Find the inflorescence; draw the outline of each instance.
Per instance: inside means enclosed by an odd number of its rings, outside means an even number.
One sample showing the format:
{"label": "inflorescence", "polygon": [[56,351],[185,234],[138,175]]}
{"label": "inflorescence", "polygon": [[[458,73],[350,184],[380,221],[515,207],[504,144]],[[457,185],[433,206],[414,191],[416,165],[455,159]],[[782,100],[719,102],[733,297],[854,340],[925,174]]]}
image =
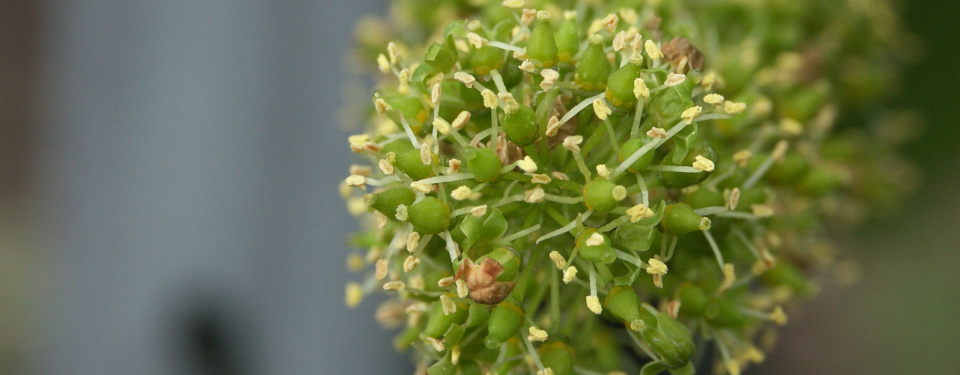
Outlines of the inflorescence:
{"label": "inflorescence", "polygon": [[[366,252],[350,254],[348,266],[366,277],[346,285],[346,304],[352,307],[377,290],[393,296],[377,310],[377,320],[389,327],[405,327],[393,343],[400,351],[413,348],[418,369],[429,374],[614,374],[643,367],[643,373],[693,374],[710,344],[717,370],[736,375],[749,363],[761,363],[795,302],[816,292],[819,275],[845,276],[846,264],[836,261],[827,233],[832,223],[854,222],[875,201],[892,201],[903,189],[891,171],[896,159],[866,162],[864,149],[891,150],[904,136],[872,142],[861,132],[837,130],[843,110],[877,102],[875,87],[884,74],[865,77],[829,65],[829,58],[848,56],[843,64],[866,64],[890,51],[887,31],[874,26],[891,15],[872,8],[862,9],[863,26],[881,47],[844,54],[844,43],[807,39],[825,32],[857,32],[833,29],[845,8],[828,7],[822,26],[785,22],[776,31],[770,23],[797,9],[776,7],[784,1],[661,2],[657,1],[537,1],[534,7],[517,0],[421,9],[428,40],[391,41],[372,58],[384,78],[372,99],[369,129],[349,138],[349,148],[370,162],[353,166],[341,189],[351,211],[369,225],[351,241]],[[412,8],[429,2],[401,1]]]}

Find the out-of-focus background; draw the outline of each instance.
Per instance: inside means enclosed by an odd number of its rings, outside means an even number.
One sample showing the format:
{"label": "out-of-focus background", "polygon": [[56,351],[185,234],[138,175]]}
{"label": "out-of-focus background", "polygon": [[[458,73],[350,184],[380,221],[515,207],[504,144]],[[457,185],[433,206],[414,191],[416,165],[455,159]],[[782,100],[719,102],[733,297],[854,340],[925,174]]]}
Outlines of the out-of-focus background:
{"label": "out-of-focus background", "polygon": [[[343,284],[347,279],[345,234],[355,227],[336,191],[353,160],[345,141],[348,132],[337,122],[344,84],[355,83],[345,63],[353,24],[362,14],[385,13],[386,0],[356,2],[272,0],[221,2],[86,0],[60,1],[0,0],[0,374],[401,374],[413,371],[405,357],[392,351],[390,332],[379,329],[372,317],[377,301],[368,299],[357,311],[343,305]],[[848,254],[861,263],[862,280],[850,288],[828,286],[785,328],[777,351],[750,374],[960,374],[960,154],[960,125],[955,110],[960,102],[960,23],[955,21],[956,7],[936,1],[910,2],[902,15],[925,40],[925,59],[907,71],[901,101],[925,114],[926,132],[906,152],[923,169],[919,192],[901,210],[843,239]]]}

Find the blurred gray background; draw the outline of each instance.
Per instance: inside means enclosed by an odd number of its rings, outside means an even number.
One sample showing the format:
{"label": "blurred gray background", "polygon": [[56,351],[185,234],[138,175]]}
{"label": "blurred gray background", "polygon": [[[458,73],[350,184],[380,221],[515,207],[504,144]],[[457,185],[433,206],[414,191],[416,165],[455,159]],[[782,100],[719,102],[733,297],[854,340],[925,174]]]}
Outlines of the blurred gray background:
{"label": "blurred gray background", "polygon": [[[343,304],[343,284],[347,280],[345,235],[355,227],[336,191],[353,158],[337,115],[344,102],[342,86],[352,80],[344,65],[353,24],[361,14],[386,12],[386,1],[60,1],[0,0],[0,374],[408,374],[413,368],[389,343],[393,333],[379,329],[372,316],[377,300],[368,298],[358,310],[348,310]],[[958,101],[958,25],[940,1],[912,2],[904,15],[928,43],[927,59],[907,72],[903,103],[925,111],[929,129],[908,152],[926,174],[920,191],[902,211],[843,240],[863,266],[863,280],[852,288],[829,287],[785,328],[778,350],[752,374],[960,374],[960,272],[960,198],[959,125],[952,111]]]}

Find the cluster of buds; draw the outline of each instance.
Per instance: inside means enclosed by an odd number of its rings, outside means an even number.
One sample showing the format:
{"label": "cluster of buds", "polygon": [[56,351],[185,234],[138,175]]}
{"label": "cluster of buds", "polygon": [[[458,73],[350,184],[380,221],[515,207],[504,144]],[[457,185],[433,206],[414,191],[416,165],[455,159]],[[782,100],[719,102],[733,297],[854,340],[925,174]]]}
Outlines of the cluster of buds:
{"label": "cluster of buds", "polygon": [[[424,1],[406,0],[396,4],[418,6],[432,26],[421,25],[422,38],[387,42],[373,58],[383,78],[370,106],[371,127],[349,139],[350,149],[370,161],[352,168],[341,189],[351,211],[369,227],[352,239],[365,253],[352,253],[347,264],[366,278],[347,285],[346,304],[356,307],[365,296],[379,290],[394,296],[379,308],[376,318],[387,327],[405,326],[393,344],[400,350],[412,349],[419,371],[429,374],[609,374],[627,372],[688,374],[706,366],[702,348],[712,344],[717,370],[736,375],[748,364],[762,362],[790,308],[815,293],[821,275],[842,276],[826,232],[829,223],[859,219],[872,203],[892,201],[902,190],[903,175],[892,173],[890,157],[871,162],[868,150],[890,150],[903,140],[902,121],[887,120],[889,129],[869,137],[855,124],[840,132],[835,124],[846,114],[884,97],[875,82],[860,82],[827,62],[866,63],[892,49],[894,36],[877,25],[893,21],[890,14],[870,7],[813,0],[828,10],[818,15],[781,1],[658,2],[538,1],[455,2],[432,8]],[[842,14],[860,20],[875,44],[847,53],[848,45],[816,39],[841,31],[852,33],[863,31],[846,24]]]}

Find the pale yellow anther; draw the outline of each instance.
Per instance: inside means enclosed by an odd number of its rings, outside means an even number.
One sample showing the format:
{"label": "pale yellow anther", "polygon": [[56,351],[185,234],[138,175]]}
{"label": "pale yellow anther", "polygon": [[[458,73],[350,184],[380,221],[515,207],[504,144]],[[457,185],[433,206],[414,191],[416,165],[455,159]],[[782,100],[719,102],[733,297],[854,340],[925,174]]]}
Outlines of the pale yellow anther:
{"label": "pale yellow anther", "polygon": [[439,133],[445,135],[449,134],[451,126],[448,122],[440,117],[435,117],[432,123],[433,126],[437,129]]}
{"label": "pale yellow anther", "polygon": [[732,102],[728,101],[724,103],[724,112],[734,115],[738,114],[742,112],[746,109],[746,104],[742,102]]}
{"label": "pale yellow anther", "polygon": [[539,186],[537,186],[532,189],[524,191],[524,201],[528,203],[538,203],[543,201],[545,196],[545,191]]}
{"label": "pale yellow anther", "polygon": [[551,69],[543,69],[540,73],[543,78],[543,80],[540,85],[541,89],[546,90],[552,88],[559,77],[559,73],[555,70]]}
{"label": "pale yellow anther", "polygon": [[644,329],[646,325],[644,321],[640,319],[636,319],[629,322],[629,329],[636,332],[640,332]]}
{"label": "pale yellow anther", "polygon": [[683,74],[670,73],[664,82],[664,86],[669,87],[673,87],[678,85],[682,83],[686,80],[686,76]]}
{"label": "pale yellow anther", "polygon": [[345,290],[345,304],[350,308],[354,308],[358,306],[362,300],[364,294],[362,286],[360,284],[353,282],[347,282]]}
{"label": "pale yellow anther", "polygon": [[778,325],[783,326],[787,324],[788,319],[781,306],[777,306],[769,315],[769,319]]}
{"label": "pale yellow anther", "polygon": [[395,216],[397,220],[402,221],[402,222],[407,220],[409,215],[408,212],[408,207],[405,205],[401,204],[397,206],[397,207]]}
{"label": "pale yellow anther", "polygon": [[696,155],[694,163],[693,161],[692,166],[698,170],[706,172],[712,172],[715,168],[715,164],[710,160],[706,158],[701,155]]}
{"label": "pale yellow anther", "polygon": [[648,267],[645,269],[648,274],[655,275],[664,275],[668,273],[668,268],[666,264],[657,257],[648,259]]}
{"label": "pale yellow anther", "polygon": [[603,99],[598,98],[593,101],[592,105],[594,111],[598,118],[602,120],[606,120],[608,116],[612,113],[612,110],[608,107]]}
{"label": "pale yellow anther", "polygon": [[546,331],[538,328],[534,326],[530,326],[528,330],[529,334],[527,337],[528,341],[532,341],[541,342],[548,340],[548,335]]}
{"label": "pale yellow anther", "polygon": [[492,109],[497,108],[499,104],[499,100],[496,94],[492,91],[488,89],[484,89],[481,93],[483,99],[484,107]]}
{"label": "pale yellow anther", "polygon": [[461,71],[454,73],[454,78],[462,83],[469,88],[472,88],[476,80],[474,76],[470,74],[465,72]]}
{"label": "pale yellow anther", "polygon": [[740,364],[736,361],[732,359],[724,361],[724,365],[728,374],[729,375],[740,375],[741,371]]}
{"label": "pale yellow anther", "polygon": [[652,138],[666,138],[667,133],[665,129],[657,127],[653,127],[645,134],[648,136]]}
{"label": "pale yellow anther", "polygon": [[535,72],[535,65],[529,60],[523,60],[519,66],[520,70],[531,74]]}
{"label": "pale yellow anther", "polygon": [[644,45],[645,50],[649,58],[655,61],[660,60],[663,56],[662,52],[654,41],[647,39]]}
{"label": "pale yellow anther", "polygon": [[514,113],[519,110],[519,103],[517,102],[512,94],[508,92],[498,94],[499,101],[504,104],[504,111],[508,113]]}
{"label": "pale yellow anther", "polygon": [[735,210],[738,206],[740,195],[740,189],[736,187],[729,191],[729,194],[726,194],[725,207],[730,210]]}
{"label": "pale yellow anther", "polygon": [[349,173],[352,175],[359,175],[367,177],[371,175],[372,170],[370,166],[366,166],[354,164],[349,167]]}
{"label": "pale yellow anther", "polygon": [[537,371],[536,374],[537,375],[555,375],[554,371],[551,368],[547,367],[545,368]]}
{"label": "pale yellow anther", "polygon": [[439,340],[435,338],[431,337],[426,337],[425,336],[424,341],[432,347],[435,351],[439,352],[443,352],[444,350],[444,344]]}
{"label": "pale yellow anther", "polygon": [[467,282],[462,279],[457,279],[455,283],[456,287],[456,291],[459,298],[465,298],[469,295],[469,291],[468,287],[466,283]]}
{"label": "pale yellow anther", "polygon": [[512,54],[513,58],[519,60],[523,60],[527,58],[526,52],[524,48],[523,50],[515,51]]}
{"label": "pale yellow anther", "polygon": [[441,295],[439,298],[444,315],[448,315],[456,312],[456,304],[446,295]]}
{"label": "pale yellow anther", "polygon": [[547,11],[543,10],[539,10],[536,14],[536,17],[538,21],[549,21],[552,17],[551,13]]}
{"label": "pale yellow anther", "polygon": [[616,30],[619,20],[618,15],[614,14],[610,14],[603,18],[602,23],[603,27],[608,31],[606,32],[612,33]]}
{"label": "pale yellow anther", "polygon": [[537,14],[537,10],[535,9],[531,9],[527,8],[529,9],[523,9],[521,14],[521,18],[520,20],[522,24],[526,25],[530,25],[536,18]]}
{"label": "pale yellow anther", "polygon": [[416,191],[422,193],[427,194],[433,191],[433,185],[424,183],[417,181],[415,181],[410,184],[411,188]]}
{"label": "pale yellow anther", "polygon": [[600,164],[596,166],[596,170],[598,175],[603,178],[607,178],[610,176],[611,172],[608,167],[604,164]]}
{"label": "pale yellow anther", "polygon": [[364,203],[363,199],[357,198],[352,198],[347,201],[347,206],[348,212],[352,215],[356,216],[360,216],[366,213],[368,209],[368,205]]}
{"label": "pale yellow anther", "polygon": [[630,56],[629,61],[631,64],[639,66],[643,63],[643,57],[640,53],[635,51]]}
{"label": "pale yellow anther", "polygon": [[592,34],[588,39],[589,43],[594,44],[600,44],[603,42],[603,38],[601,35],[597,34]]}
{"label": "pale yellow anther", "polygon": [[562,280],[564,284],[568,284],[573,281],[576,277],[578,270],[576,267],[572,266],[568,266],[565,271],[564,271]]}
{"label": "pale yellow anther", "polygon": [[373,215],[374,215],[376,223],[377,228],[381,230],[385,228],[388,221],[388,218],[382,213],[378,211],[374,211]]}
{"label": "pale yellow anther", "polygon": [[404,272],[408,273],[413,271],[420,263],[420,259],[413,256],[414,255],[409,255],[405,260],[403,264],[403,268]]}
{"label": "pale yellow anther", "polygon": [[351,175],[345,179],[345,183],[349,186],[354,187],[364,187],[365,185],[365,177],[360,175]]}
{"label": "pale yellow anther", "polygon": [[590,237],[586,239],[585,244],[588,246],[600,246],[604,244],[605,243],[605,239],[604,238],[601,234],[594,232]]}
{"label": "pale yellow anther", "polygon": [[471,214],[472,214],[477,217],[481,217],[485,215],[487,211],[487,205],[479,205],[481,206],[476,206],[470,209]]}
{"label": "pale yellow anther", "polygon": [[451,125],[453,128],[458,130],[463,128],[467,123],[470,119],[471,115],[469,111],[461,111],[458,115],[454,120]]}
{"label": "pale yellow anther", "polygon": [[531,177],[531,183],[538,184],[548,184],[551,182],[551,178],[548,175],[544,174],[533,174]]}
{"label": "pale yellow anther", "polygon": [[384,277],[387,277],[387,260],[382,258],[377,259],[377,263],[374,263],[374,270],[373,274],[378,280],[383,280]]}
{"label": "pale yellow anther", "polygon": [[501,4],[505,7],[511,8],[518,9],[523,7],[525,2],[524,0],[504,0]]}
{"label": "pale yellow anther", "polygon": [[558,270],[563,270],[567,265],[566,261],[562,255],[557,251],[551,251],[549,254],[549,258],[553,261]]}
{"label": "pale yellow anther", "polygon": [[783,118],[780,122],[779,126],[781,131],[786,134],[792,136],[796,136],[801,135],[804,129],[803,124],[796,120],[791,118]]}
{"label": "pale yellow anther", "polygon": [[747,149],[744,149],[739,151],[735,152],[732,158],[737,165],[742,168],[747,166],[753,155],[751,151]]}
{"label": "pale yellow anther", "polygon": [[789,143],[785,140],[781,140],[775,145],[774,149],[771,153],[770,158],[776,161],[781,160],[785,155],[789,147]]}
{"label": "pale yellow anther", "polygon": [[701,106],[694,106],[687,109],[681,113],[681,118],[685,120],[688,125],[693,123],[693,122],[700,114],[702,110]]}
{"label": "pale yellow anther", "polygon": [[668,315],[674,318],[677,318],[678,316],[681,305],[681,301],[677,299],[675,299],[668,302],[666,307],[666,311]]}
{"label": "pale yellow anther", "polygon": [[442,288],[446,288],[454,284],[454,277],[450,276],[446,277],[445,277],[438,280],[438,286]]}
{"label": "pale yellow anther", "polygon": [[736,277],[734,265],[730,263],[726,263],[723,267],[723,271],[724,279],[719,287],[719,291],[722,292],[730,288],[736,280]]}
{"label": "pale yellow anther", "polygon": [[413,253],[418,246],[421,238],[420,234],[417,232],[413,232],[407,237],[407,241],[405,243],[405,247],[408,252]]}
{"label": "pale yellow anther", "polygon": [[765,358],[765,354],[757,348],[752,345],[748,345],[747,349],[744,351],[743,356],[745,360],[758,364],[764,362]]}
{"label": "pale yellow anther", "polygon": [[359,272],[366,268],[367,263],[364,258],[364,257],[359,254],[353,253],[348,256],[347,261],[347,266],[349,270],[355,272]]}
{"label": "pale yellow anther", "polygon": [[537,165],[530,156],[525,156],[522,160],[518,161],[518,167],[524,171],[528,173],[533,173],[537,171],[538,167]]}
{"label": "pale yellow anther", "polygon": [[772,206],[765,204],[754,204],[750,206],[750,208],[752,213],[756,216],[760,218],[765,218],[773,216],[775,212]]}
{"label": "pale yellow anther", "polygon": [[546,136],[551,137],[555,136],[562,124],[560,122],[557,116],[551,116],[548,120],[547,127],[545,132]]}
{"label": "pale yellow anther", "polygon": [[621,185],[616,185],[612,190],[611,194],[614,200],[618,202],[623,200],[625,199],[627,195],[627,191],[625,187]]}
{"label": "pale yellow anther", "polygon": [[710,229],[712,224],[712,222],[710,218],[704,216],[703,218],[702,216],[698,224],[698,229],[702,231],[706,231]]}
{"label": "pale yellow anther", "polygon": [[473,32],[469,32],[467,35],[467,40],[473,47],[478,49],[483,47],[487,42],[487,40],[479,35]]}
{"label": "pale yellow anther", "polygon": [[704,102],[708,104],[717,105],[722,104],[724,101],[724,97],[721,95],[713,93],[706,95],[703,99]]}
{"label": "pale yellow anther", "polygon": [[433,160],[433,155],[429,149],[428,145],[426,144],[422,144],[420,149],[419,156],[420,154],[420,159],[423,164],[430,165]]}
{"label": "pale yellow anther", "polygon": [[555,179],[565,181],[570,181],[570,180],[569,176],[562,172],[558,171],[554,171],[550,173]]}
{"label": "pale yellow anther", "polygon": [[643,78],[638,78],[634,80],[634,88],[633,93],[637,99],[649,97],[651,92],[644,82]]}
{"label": "pale yellow anther", "polygon": [[630,218],[631,223],[635,223],[641,220],[646,219],[651,217],[655,214],[651,209],[646,206],[642,204],[638,204],[634,206],[627,209],[626,213]]}
{"label": "pale yellow anther", "polygon": [[431,91],[431,102],[435,107],[439,102],[441,94],[441,85],[438,83],[436,83],[432,86]]}
{"label": "pale yellow anther", "polygon": [[455,345],[451,350],[451,362],[454,366],[458,364],[461,353],[459,348],[460,347]]}
{"label": "pale yellow anther", "polygon": [[571,21],[576,20],[577,16],[577,12],[573,10],[564,10],[563,13],[563,18],[566,20]]}
{"label": "pale yellow anther", "polygon": [[384,284],[383,287],[384,290],[393,291],[397,291],[405,289],[405,283],[402,281],[391,281]]}
{"label": "pale yellow anther", "polygon": [[472,191],[467,185],[463,185],[451,191],[451,197],[457,201],[461,201],[468,198]]}
{"label": "pale yellow anther", "polygon": [[460,160],[455,158],[452,158],[448,160],[448,173],[457,173],[459,172],[461,168],[461,164],[462,164]]}
{"label": "pale yellow anther", "polygon": [[404,69],[399,72],[398,76],[399,84],[398,92],[405,95],[409,93],[410,91],[408,84],[412,73],[409,69]]}
{"label": "pale yellow anther", "polygon": [[380,159],[378,162],[378,166],[381,171],[382,172],[386,175],[392,175],[395,171],[393,164],[388,161],[389,160],[384,159]]}
{"label": "pale yellow anther", "polygon": [[602,306],[598,297],[590,295],[586,297],[586,304],[589,310],[594,313],[598,315],[602,313]]}
{"label": "pale yellow anther", "polygon": [[701,81],[701,85],[708,91],[712,90],[713,86],[717,83],[718,79],[717,75],[711,71],[704,75]]}
{"label": "pale yellow anther", "polygon": [[383,73],[389,73],[391,69],[391,65],[388,59],[385,55],[381,53],[381,54],[378,55],[377,59],[378,69]]}
{"label": "pale yellow anther", "polygon": [[366,151],[366,144],[369,140],[369,135],[365,134],[359,134],[355,135],[348,136],[348,142],[352,151],[358,153],[362,153]]}
{"label": "pale yellow anther", "polygon": [[614,51],[618,52],[624,48],[626,44],[626,35],[625,31],[619,31],[615,36],[613,40],[612,44]]}
{"label": "pale yellow anther", "polygon": [[342,183],[338,185],[338,190],[341,197],[345,199],[351,197],[353,193],[353,189],[348,185],[346,183]]}

